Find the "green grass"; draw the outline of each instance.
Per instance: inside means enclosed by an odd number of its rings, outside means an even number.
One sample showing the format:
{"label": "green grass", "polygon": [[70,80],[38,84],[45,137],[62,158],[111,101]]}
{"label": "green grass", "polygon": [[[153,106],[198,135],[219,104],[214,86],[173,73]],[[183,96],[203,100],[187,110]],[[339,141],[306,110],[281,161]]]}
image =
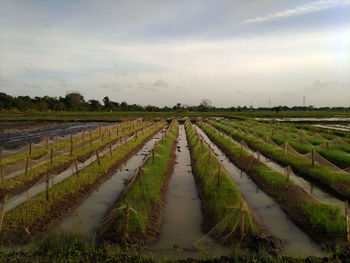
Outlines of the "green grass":
{"label": "green grass", "polygon": [[[141,187],[138,179],[134,183],[131,188],[126,194],[121,202],[121,206],[125,206],[130,205],[136,212],[131,210],[129,218],[129,233],[133,232],[140,233],[145,233],[149,220],[152,204],[158,203],[161,198],[161,190],[166,179],[164,175],[169,168],[173,146],[176,142],[176,139],[178,135],[178,122],[176,121],[172,126],[168,135],[162,142],[160,139],[155,155],[154,166],[152,163],[152,156],[144,163],[143,178],[143,182]],[[124,209],[120,211],[120,215],[115,223],[115,228],[119,233],[124,231],[126,213]]]}
{"label": "green grass", "polygon": [[124,145],[118,147],[113,150],[113,156],[107,155],[100,158],[101,165],[100,167],[96,161],[79,172],[79,175],[75,174],[50,188],[49,193],[49,201],[46,200],[46,193],[44,192],[38,194],[11,210],[5,213],[3,225],[3,230],[18,232],[22,232],[26,228],[30,231],[37,221],[46,219],[54,208],[60,204],[68,201],[74,196],[78,194],[87,186],[94,184],[100,177],[104,176],[105,172],[115,163],[123,158],[146,138],[154,132],[160,129],[164,124],[164,122],[160,122],[154,127],[147,130],[142,134],[138,136],[137,140],[132,140],[128,142],[126,146]]}
{"label": "green grass", "polygon": [[[130,134],[139,129],[147,127],[152,124],[149,122],[143,124],[143,125],[127,131],[123,133],[119,133],[118,135],[111,136],[111,138],[107,138],[102,142],[101,140],[94,142],[91,146],[88,144],[84,147],[73,151],[73,155],[72,156],[68,153],[58,156],[53,159],[52,168],[56,168],[60,167],[81,156],[83,156],[94,151],[104,145],[107,145],[109,142],[124,136],[125,135]],[[50,160],[29,170],[27,175],[24,173],[18,175],[14,177],[10,178],[5,181],[5,185],[7,190],[11,190],[19,187],[39,177],[49,169],[51,168]],[[0,182],[0,191],[5,188],[2,182]]]}
{"label": "green grass", "polygon": [[[213,215],[215,222],[219,223],[216,229],[221,233],[229,233],[235,230],[239,223],[239,204],[244,200],[236,184],[226,170],[221,167],[221,183],[219,187],[218,182],[218,166],[221,165],[219,161],[205,143],[203,143],[203,152],[198,136],[188,122],[185,125],[189,146],[191,150],[191,155],[195,162],[193,168],[200,177],[204,183],[204,193],[208,201],[208,208]],[[246,210],[244,215],[245,223],[245,231],[249,231],[254,232],[258,231],[258,227],[253,221],[252,217]],[[210,151],[210,165],[208,162],[208,157]]]}

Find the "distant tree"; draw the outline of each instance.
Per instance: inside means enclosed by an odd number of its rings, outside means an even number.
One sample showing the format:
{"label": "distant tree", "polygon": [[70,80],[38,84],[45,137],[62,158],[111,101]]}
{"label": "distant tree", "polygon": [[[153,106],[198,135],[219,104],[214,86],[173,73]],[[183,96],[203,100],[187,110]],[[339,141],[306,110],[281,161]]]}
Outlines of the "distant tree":
{"label": "distant tree", "polygon": [[110,100],[108,96],[106,96],[103,98],[104,106],[105,110],[109,110],[108,111],[112,110],[112,105]]}
{"label": "distant tree", "polygon": [[212,102],[208,99],[203,99],[200,104],[201,107],[207,110],[210,110],[212,107]]}
{"label": "distant tree", "polygon": [[83,95],[82,95],[78,92],[72,92],[65,95],[65,104],[67,105],[67,109],[70,110],[75,111],[84,110],[85,102]]}
{"label": "distant tree", "polygon": [[89,100],[89,103],[88,101],[90,111],[98,111],[102,110],[103,107],[102,106],[98,100]]}

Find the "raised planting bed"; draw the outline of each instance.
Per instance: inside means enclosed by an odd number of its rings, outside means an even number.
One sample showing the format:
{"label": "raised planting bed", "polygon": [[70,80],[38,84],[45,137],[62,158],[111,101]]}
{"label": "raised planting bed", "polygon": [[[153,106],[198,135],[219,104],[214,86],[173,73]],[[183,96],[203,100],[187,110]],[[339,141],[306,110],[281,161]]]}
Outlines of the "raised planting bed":
{"label": "raised planting bed", "polygon": [[151,126],[154,122],[148,122],[139,126],[131,127],[131,128],[110,137],[105,138],[103,141],[99,140],[91,144],[87,144],[85,147],[78,149],[72,151],[72,155],[69,153],[64,154],[52,159],[52,165],[50,160],[28,170],[28,172],[20,174],[17,176],[0,183],[0,198],[3,198],[3,194],[7,192],[9,196],[13,196],[30,188],[31,187],[46,175],[47,172],[52,175],[58,174],[62,172],[72,165],[72,163],[76,160],[80,162],[83,162],[98,151],[99,151],[110,145],[112,145],[116,143],[124,138],[131,136],[137,132]]}
{"label": "raised planting bed", "polygon": [[341,172],[337,172],[325,167],[318,166],[317,163],[313,168],[312,162],[308,159],[293,153],[289,151],[285,152],[285,150],[279,147],[275,146],[253,136],[238,131],[224,124],[210,121],[213,126],[231,136],[237,141],[244,140],[250,148],[261,152],[269,158],[281,164],[286,166],[290,165],[293,170],[305,178],[314,182],[322,187],[322,188],[335,195],[339,198],[345,200],[345,199],[350,200],[350,176]]}
{"label": "raised planting bed", "polygon": [[33,239],[37,234],[45,232],[58,222],[62,218],[72,212],[74,208],[81,204],[81,202],[101,184],[114,174],[121,164],[123,163],[142,147],[145,143],[165,125],[165,122],[158,122],[152,128],[148,129],[134,139],[116,148],[112,151],[112,155],[106,155],[100,158],[84,169],[55,185],[46,192],[41,193],[33,197],[11,210],[6,212],[0,234],[0,243],[7,244],[25,243]]}
{"label": "raised planting bed", "polygon": [[151,242],[157,238],[162,220],[162,215],[165,197],[168,187],[168,183],[172,174],[175,160],[175,150],[178,134],[178,122],[174,121],[165,133],[164,137],[154,147],[152,151],[141,166],[130,180],[127,186],[120,195],[101,223],[98,229],[98,239],[104,242],[121,243],[125,240],[133,244],[138,245]]}
{"label": "raised planting bed", "polygon": [[240,145],[227,137],[219,134],[219,132],[207,124],[201,122],[198,124],[212,141],[217,144],[236,166],[245,171],[250,177],[262,190],[273,198],[293,221],[297,225],[312,237],[316,241],[321,242],[325,245],[332,246],[345,243],[346,239],[346,223],[345,218],[339,206],[322,202],[316,199],[291,180],[287,180],[287,177],[265,165],[253,156],[243,150]]}
{"label": "raised planting bed", "polygon": [[219,242],[227,245],[250,249],[256,251],[261,249],[269,251],[271,253],[277,253],[281,247],[281,242],[270,235],[254,212],[246,202],[233,179],[223,167],[210,148],[195,130],[188,121],[185,125],[191,156],[192,169],[195,177],[196,184],[201,201],[204,218],[203,225],[204,231],[212,236]]}

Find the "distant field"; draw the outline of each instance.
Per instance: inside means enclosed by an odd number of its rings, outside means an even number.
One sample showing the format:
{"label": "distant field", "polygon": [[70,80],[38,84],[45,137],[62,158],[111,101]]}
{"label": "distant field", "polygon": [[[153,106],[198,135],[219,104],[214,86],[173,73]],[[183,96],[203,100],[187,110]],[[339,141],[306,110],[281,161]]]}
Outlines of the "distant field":
{"label": "distant field", "polygon": [[153,119],[157,118],[176,117],[201,117],[218,116],[238,118],[267,117],[273,117],[277,118],[286,117],[311,117],[315,118],[332,117],[350,117],[350,111],[281,111],[277,113],[274,111],[253,111],[231,112],[201,112],[179,111],[172,111],[168,112],[0,112],[0,121],[63,121],[67,122],[74,121],[119,121],[125,118],[135,118],[140,117]]}

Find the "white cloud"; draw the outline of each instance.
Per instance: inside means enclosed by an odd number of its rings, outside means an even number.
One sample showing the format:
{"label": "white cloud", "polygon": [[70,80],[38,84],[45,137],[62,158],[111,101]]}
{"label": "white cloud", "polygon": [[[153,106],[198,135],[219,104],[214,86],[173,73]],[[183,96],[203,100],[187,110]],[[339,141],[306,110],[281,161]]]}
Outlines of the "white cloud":
{"label": "white cloud", "polygon": [[289,9],[268,15],[246,20],[242,23],[248,24],[246,23],[256,23],[268,21],[281,19],[294,16],[298,16],[307,14],[319,11],[333,8],[350,4],[350,0],[324,0],[320,1],[316,1]]}

